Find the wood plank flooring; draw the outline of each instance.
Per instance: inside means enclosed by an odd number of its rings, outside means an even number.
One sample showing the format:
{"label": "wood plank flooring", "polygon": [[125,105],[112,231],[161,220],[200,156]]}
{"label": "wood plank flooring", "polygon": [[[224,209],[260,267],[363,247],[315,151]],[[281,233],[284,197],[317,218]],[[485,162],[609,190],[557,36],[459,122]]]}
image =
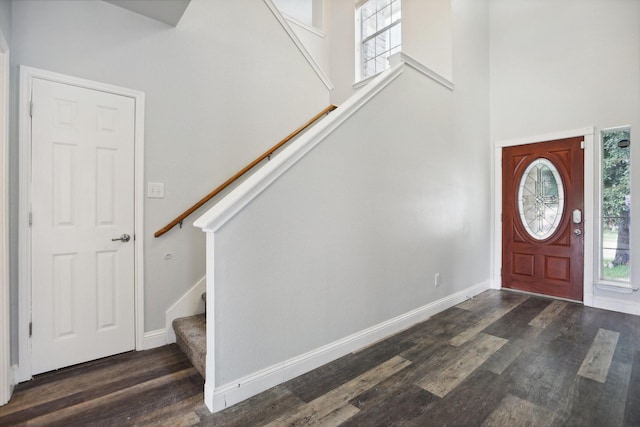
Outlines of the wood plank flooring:
{"label": "wood plank flooring", "polygon": [[378,343],[348,355],[219,413],[211,415],[203,404],[203,380],[175,344],[143,352],[127,353],[37,376],[34,380],[17,386],[11,402],[0,408],[0,426],[20,425],[67,426],[339,426],[437,426],[452,425],[475,426],[640,426],[640,317],[583,307],[577,304],[503,291],[488,291],[422,323]]}

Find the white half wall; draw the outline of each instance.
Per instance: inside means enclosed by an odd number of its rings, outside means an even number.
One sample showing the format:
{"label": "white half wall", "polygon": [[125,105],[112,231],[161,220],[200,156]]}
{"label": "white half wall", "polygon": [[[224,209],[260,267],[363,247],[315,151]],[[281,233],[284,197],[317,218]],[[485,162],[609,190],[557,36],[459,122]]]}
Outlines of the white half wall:
{"label": "white half wall", "polygon": [[488,282],[478,284],[402,315],[316,349],[259,371],[230,383],[214,389],[210,384],[205,384],[205,402],[209,409],[214,412],[220,411],[268,389],[310,371],[345,355],[363,348],[389,336],[397,333],[427,319],[436,314],[477,295],[488,289]]}
{"label": "white half wall", "polygon": [[[395,317],[489,278],[488,213],[490,209],[489,188],[488,162],[478,163],[476,158],[461,159],[460,152],[477,150],[477,142],[488,159],[487,140],[455,140],[454,93],[405,65],[403,73],[311,151],[215,232],[214,270],[207,275],[214,280],[214,306],[215,316],[209,324],[215,329],[216,387]],[[442,285],[434,287],[434,274],[439,273]],[[483,176],[483,180],[465,179],[469,176]]]}

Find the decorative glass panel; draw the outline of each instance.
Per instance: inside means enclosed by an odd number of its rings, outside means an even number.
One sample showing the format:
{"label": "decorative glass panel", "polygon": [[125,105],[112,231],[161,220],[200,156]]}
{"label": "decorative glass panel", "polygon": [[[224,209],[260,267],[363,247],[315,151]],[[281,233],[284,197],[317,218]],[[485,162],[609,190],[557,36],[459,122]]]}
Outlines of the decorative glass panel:
{"label": "decorative glass panel", "polygon": [[564,193],[562,181],[556,168],[549,159],[539,158],[532,162],[525,171],[521,179],[518,192],[518,200],[519,214],[524,227],[531,237],[538,240],[546,239],[554,233],[561,221],[564,205]]}

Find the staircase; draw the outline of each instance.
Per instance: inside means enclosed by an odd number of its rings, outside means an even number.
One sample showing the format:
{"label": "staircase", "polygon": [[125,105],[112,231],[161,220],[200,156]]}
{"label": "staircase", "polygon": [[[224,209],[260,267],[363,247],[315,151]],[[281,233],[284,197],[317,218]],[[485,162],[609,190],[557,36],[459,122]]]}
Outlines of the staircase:
{"label": "staircase", "polygon": [[[206,378],[206,292],[201,295],[205,303],[205,313],[173,320],[172,324],[176,337],[176,342],[181,349],[185,353],[199,373]],[[335,105],[330,105],[275,145],[194,205],[154,234],[155,237],[160,237],[177,225],[203,205],[211,200],[236,181],[262,162],[271,160],[272,156],[286,144],[305,132],[324,117],[337,108]]]}
{"label": "staircase", "polygon": [[[198,372],[205,378],[206,374],[206,311],[205,313],[187,317],[177,318],[172,322],[176,337],[176,343],[187,356]],[[202,293],[202,297],[205,302],[206,309],[206,293]]]}

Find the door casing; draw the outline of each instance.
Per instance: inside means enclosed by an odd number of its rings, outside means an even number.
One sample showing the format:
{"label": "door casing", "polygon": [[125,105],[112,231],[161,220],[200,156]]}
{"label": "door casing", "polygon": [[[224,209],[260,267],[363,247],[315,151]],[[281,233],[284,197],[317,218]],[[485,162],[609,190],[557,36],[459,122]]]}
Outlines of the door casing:
{"label": "door casing", "polygon": [[502,148],[574,137],[584,137],[584,232],[583,305],[592,307],[594,302],[592,285],[594,274],[594,254],[595,234],[597,230],[595,219],[595,164],[594,127],[589,127],[574,130],[527,137],[510,140],[497,141],[494,145],[493,168],[494,172],[493,179],[493,214],[492,233],[494,237],[492,243],[492,266],[491,289],[501,289],[502,245],[502,222],[501,218],[502,210]]}
{"label": "door casing", "polygon": [[9,252],[9,230],[8,226],[9,216],[9,170],[8,166],[9,146],[9,74],[10,68],[9,45],[0,31],[0,162],[0,174],[2,181],[0,185],[0,405],[7,403],[11,397],[14,383],[11,366],[11,345],[10,299]]}
{"label": "door casing", "polygon": [[134,189],[135,197],[134,206],[135,212],[133,241],[134,239],[135,334],[136,350],[144,349],[144,270],[143,266],[144,256],[143,222],[144,182],[144,93],[139,91],[52,72],[25,66],[20,66],[19,114],[19,144],[20,148],[19,161],[20,166],[19,183],[20,204],[19,209],[19,318],[18,326],[19,344],[19,363],[16,382],[28,381],[32,376],[31,359],[31,346],[29,334],[29,324],[31,320],[31,240],[29,222],[31,199],[30,183],[31,169],[31,142],[30,107],[33,79],[40,79],[135,98],[135,117],[134,154],[135,158]]}

